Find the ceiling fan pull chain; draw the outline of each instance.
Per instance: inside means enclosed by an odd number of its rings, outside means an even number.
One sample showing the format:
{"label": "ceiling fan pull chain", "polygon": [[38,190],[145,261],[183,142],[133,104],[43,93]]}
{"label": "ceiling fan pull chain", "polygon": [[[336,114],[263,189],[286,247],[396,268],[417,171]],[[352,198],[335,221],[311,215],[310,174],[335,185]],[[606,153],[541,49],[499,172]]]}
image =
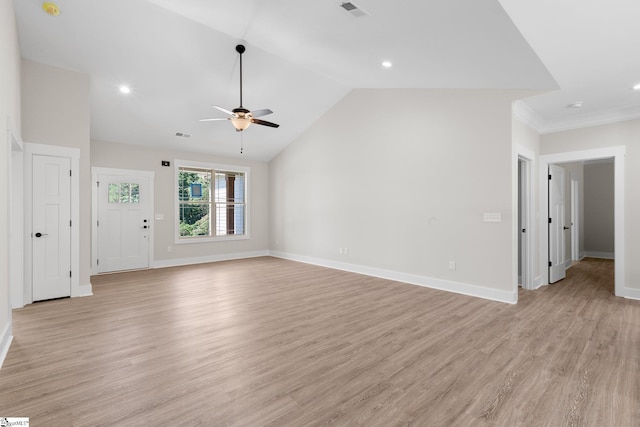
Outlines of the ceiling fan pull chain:
{"label": "ceiling fan pull chain", "polygon": [[244,133],[240,132],[241,141],[240,154],[243,154],[243,134]]}

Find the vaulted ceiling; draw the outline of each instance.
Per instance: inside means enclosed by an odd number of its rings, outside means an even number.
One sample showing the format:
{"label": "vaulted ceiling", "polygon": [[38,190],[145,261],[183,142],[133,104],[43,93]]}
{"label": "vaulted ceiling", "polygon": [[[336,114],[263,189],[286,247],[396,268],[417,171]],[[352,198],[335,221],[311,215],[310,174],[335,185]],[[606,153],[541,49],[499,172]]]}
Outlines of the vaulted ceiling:
{"label": "vaulted ceiling", "polygon": [[[211,104],[233,109],[239,105],[239,64],[235,46],[240,42],[248,47],[244,56],[244,106],[250,109],[270,108],[275,113],[264,118],[282,125],[277,129],[254,125],[242,133],[247,158],[270,160],[353,88],[404,88],[527,89],[541,93],[519,103],[518,112],[542,132],[640,117],[640,92],[631,88],[640,82],[640,29],[635,20],[640,11],[640,2],[629,0],[598,1],[440,0],[354,0],[358,14],[341,7],[342,1],[320,0],[305,2],[290,0],[114,0],[107,3],[95,0],[57,0],[61,13],[57,18],[44,13],[40,0],[15,0],[21,54],[27,59],[91,75],[91,139],[239,156],[239,135],[227,121],[199,122],[200,118],[223,117]],[[132,88],[127,96],[118,91],[122,84]],[[567,108],[580,100],[582,108]],[[176,137],[177,132],[192,135],[188,138]],[[382,67],[382,61],[391,61],[392,67]]]}

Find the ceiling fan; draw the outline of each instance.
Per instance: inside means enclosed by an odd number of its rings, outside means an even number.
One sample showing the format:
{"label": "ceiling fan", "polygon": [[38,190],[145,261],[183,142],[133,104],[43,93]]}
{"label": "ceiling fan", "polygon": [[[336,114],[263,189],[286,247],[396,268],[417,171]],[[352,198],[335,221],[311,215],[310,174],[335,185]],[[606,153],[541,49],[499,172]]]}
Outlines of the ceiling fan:
{"label": "ceiling fan", "polygon": [[252,123],[270,127],[277,128],[280,126],[274,123],[256,118],[259,117],[274,113],[269,109],[263,109],[251,111],[243,107],[242,102],[243,87],[242,86],[242,55],[245,51],[245,45],[238,44],[235,49],[240,55],[240,106],[230,111],[214,104],[213,107],[229,115],[231,117],[202,119],[199,121],[210,121],[229,120],[239,133],[249,127]]}

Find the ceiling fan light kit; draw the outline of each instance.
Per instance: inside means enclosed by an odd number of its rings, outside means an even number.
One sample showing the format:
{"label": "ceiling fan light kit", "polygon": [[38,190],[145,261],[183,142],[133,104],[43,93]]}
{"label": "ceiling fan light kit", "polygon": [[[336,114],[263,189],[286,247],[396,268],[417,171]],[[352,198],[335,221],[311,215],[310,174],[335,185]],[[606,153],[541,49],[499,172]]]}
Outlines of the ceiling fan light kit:
{"label": "ceiling fan light kit", "polygon": [[264,109],[252,111],[243,107],[243,70],[242,55],[246,49],[244,45],[240,44],[235,47],[240,56],[239,61],[240,65],[239,69],[240,73],[240,106],[230,111],[216,105],[211,106],[229,115],[231,117],[223,118],[218,118],[202,119],[199,121],[210,121],[229,120],[238,132],[241,132],[248,128],[252,123],[255,124],[271,127],[278,128],[278,124],[255,118],[274,113],[269,109]]}

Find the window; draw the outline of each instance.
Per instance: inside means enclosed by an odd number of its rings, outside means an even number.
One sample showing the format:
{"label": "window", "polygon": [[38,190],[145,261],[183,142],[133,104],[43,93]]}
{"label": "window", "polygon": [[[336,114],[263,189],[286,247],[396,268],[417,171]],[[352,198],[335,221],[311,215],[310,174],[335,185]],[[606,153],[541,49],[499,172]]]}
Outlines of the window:
{"label": "window", "polygon": [[246,199],[249,168],[221,165],[210,165],[176,160],[177,180],[177,243],[248,238],[247,213],[247,203]]}
{"label": "window", "polygon": [[139,203],[139,184],[135,183],[109,183],[108,190],[108,203]]}

